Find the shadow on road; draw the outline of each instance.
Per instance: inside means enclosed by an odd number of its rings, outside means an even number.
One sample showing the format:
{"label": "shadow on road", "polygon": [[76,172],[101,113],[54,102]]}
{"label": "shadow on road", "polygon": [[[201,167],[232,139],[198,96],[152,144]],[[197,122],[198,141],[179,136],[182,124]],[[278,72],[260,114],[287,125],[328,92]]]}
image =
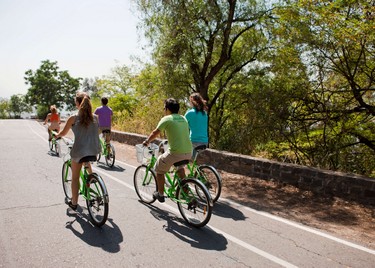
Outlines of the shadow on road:
{"label": "shadow on road", "polygon": [[105,163],[97,162],[96,163],[96,167],[109,171],[122,172],[125,170],[124,168],[120,166],[115,163],[113,167],[108,167]]}
{"label": "shadow on road", "polygon": [[178,238],[185,243],[189,243],[192,247],[201,249],[210,250],[222,251],[226,249],[228,242],[226,238],[222,235],[217,233],[207,226],[200,228],[196,228],[189,225],[181,218],[173,214],[166,211],[162,210],[157,207],[140,202],[144,205],[150,208],[150,212],[154,217],[160,221],[165,221],[166,223],[162,226],[168,233],[172,234]]}
{"label": "shadow on road", "polygon": [[[67,211],[67,215],[70,217],[74,217],[74,220],[66,222],[66,228],[72,231],[73,235],[74,234],[83,241],[92,246],[101,248],[105,251],[112,253],[120,252],[120,243],[123,242],[123,236],[121,231],[111,218],[108,219],[105,225],[100,228],[96,227],[90,222],[88,214],[83,211],[81,207],[75,212],[68,208]],[[79,223],[81,231],[73,226],[74,221],[75,222]]]}
{"label": "shadow on road", "polygon": [[224,201],[220,201],[220,200],[214,204],[213,210],[213,214],[220,217],[230,218],[234,220],[235,221],[244,221],[246,218],[244,214],[239,210],[228,204]]}

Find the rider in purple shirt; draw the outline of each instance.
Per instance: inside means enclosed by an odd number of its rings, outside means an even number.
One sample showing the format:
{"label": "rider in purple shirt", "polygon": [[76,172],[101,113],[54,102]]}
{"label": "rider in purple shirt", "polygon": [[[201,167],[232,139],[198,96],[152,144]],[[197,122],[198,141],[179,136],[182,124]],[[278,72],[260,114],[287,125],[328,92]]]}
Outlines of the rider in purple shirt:
{"label": "rider in purple shirt", "polygon": [[[105,137],[106,143],[108,147],[109,147],[112,118],[113,113],[112,109],[107,106],[108,100],[106,97],[102,97],[101,100],[102,106],[98,107],[95,111],[94,114],[98,115],[99,123],[99,130]],[[104,135],[103,131],[108,131],[110,132],[105,135]]]}

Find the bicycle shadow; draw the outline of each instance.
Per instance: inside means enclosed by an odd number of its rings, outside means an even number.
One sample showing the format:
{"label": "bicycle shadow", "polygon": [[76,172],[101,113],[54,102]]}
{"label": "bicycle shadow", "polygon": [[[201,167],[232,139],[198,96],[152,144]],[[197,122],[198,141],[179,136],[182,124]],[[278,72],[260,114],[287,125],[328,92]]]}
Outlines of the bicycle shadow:
{"label": "bicycle shadow", "polygon": [[124,170],[126,169],[118,165],[114,164],[114,166],[113,167],[109,167],[105,164],[106,163],[96,162],[96,166],[99,168],[103,169],[107,171],[111,171],[120,172],[126,171]]}
{"label": "bicycle shadow", "polygon": [[58,157],[59,158],[60,157],[56,152],[52,151],[48,151],[47,154],[51,156]]}
{"label": "bicycle shadow", "polygon": [[213,215],[215,215],[221,217],[234,219],[232,220],[236,221],[242,221],[246,220],[247,217],[239,210],[235,208],[228,203],[219,199],[219,201],[215,202],[213,208]]}
{"label": "bicycle shadow", "polygon": [[178,238],[185,243],[189,243],[192,247],[201,249],[210,250],[221,251],[226,250],[228,242],[226,238],[221,234],[217,233],[213,230],[207,226],[200,228],[196,228],[189,225],[181,218],[173,214],[158,208],[152,205],[146,204],[140,202],[149,208],[152,216],[160,221],[164,221],[167,223],[162,226],[167,232],[173,235]]}
{"label": "bicycle shadow", "polygon": [[[106,224],[101,227],[96,227],[90,222],[88,214],[85,214],[82,208],[80,206],[76,212],[72,211],[69,207],[67,210],[67,216],[76,218],[74,220],[66,222],[65,228],[69,229],[75,235],[90,246],[99,247],[106,251],[111,253],[115,253],[120,251],[120,245],[123,240],[123,236],[121,231],[111,218],[108,218]],[[74,222],[76,222],[80,225],[76,227],[73,226]],[[79,228],[83,230],[78,230]]]}

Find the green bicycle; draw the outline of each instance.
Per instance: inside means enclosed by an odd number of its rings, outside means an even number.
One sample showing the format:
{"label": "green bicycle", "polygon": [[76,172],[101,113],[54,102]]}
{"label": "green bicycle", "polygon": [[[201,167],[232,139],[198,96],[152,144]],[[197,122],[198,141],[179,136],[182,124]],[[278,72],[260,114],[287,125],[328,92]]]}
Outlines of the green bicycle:
{"label": "green bicycle", "polygon": [[110,134],[110,130],[104,130],[100,136],[101,151],[99,154],[97,158],[97,162],[99,162],[102,154],[105,158],[106,164],[109,167],[113,167],[115,162],[115,150],[113,145],[111,144],[106,145],[106,136]]}
{"label": "green bicycle", "polygon": [[[104,182],[100,175],[96,173],[88,174],[88,172],[85,164],[84,164],[80,173],[80,186],[79,193],[86,200],[86,204],[88,209],[91,220],[94,225],[99,227],[105,224],[108,217],[109,207],[109,196]],[[68,200],[71,200],[72,196],[71,187],[72,179],[71,160],[69,157],[66,161],[64,158],[64,163],[62,169],[62,182],[65,195]],[[69,149],[69,151],[71,150],[73,143],[70,139],[62,138]],[[96,157],[95,156],[91,158],[89,156],[85,161],[89,162],[96,161]]]}
{"label": "green bicycle", "polygon": [[53,130],[55,131],[51,131],[51,140],[49,140],[49,145],[50,151],[55,153],[58,158],[61,154],[61,146],[59,140],[61,139],[56,139],[55,137],[57,133],[57,130]]}
{"label": "green bicycle", "polygon": [[[209,192],[205,186],[200,181],[193,177],[189,177],[182,179],[179,178],[175,169],[172,174],[165,173],[166,183],[164,191],[166,197],[177,203],[178,208],[182,216],[187,223],[195,227],[203,227],[208,223],[212,215],[213,203]],[[134,175],[134,185],[136,193],[142,202],[149,204],[153,203],[156,199],[153,197],[153,193],[158,190],[156,182],[156,175],[153,169],[157,159],[158,150],[158,146],[152,143],[149,147],[145,147],[141,144],[136,145],[137,151],[137,158],[142,164],[136,168]],[[182,165],[188,163],[188,160],[175,163],[174,166]],[[143,159],[147,159],[147,164]]]}
{"label": "green bicycle", "polygon": [[[214,203],[218,200],[221,194],[222,186],[222,180],[221,176],[215,167],[207,164],[197,165],[197,158],[200,152],[206,149],[206,145],[200,145],[195,148],[196,152],[195,156],[193,160],[187,164],[188,173],[187,177],[194,177],[201,181],[206,187],[209,191],[211,196]],[[163,140],[159,145],[159,151],[161,150],[165,151],[168,150],[168,140]]]}

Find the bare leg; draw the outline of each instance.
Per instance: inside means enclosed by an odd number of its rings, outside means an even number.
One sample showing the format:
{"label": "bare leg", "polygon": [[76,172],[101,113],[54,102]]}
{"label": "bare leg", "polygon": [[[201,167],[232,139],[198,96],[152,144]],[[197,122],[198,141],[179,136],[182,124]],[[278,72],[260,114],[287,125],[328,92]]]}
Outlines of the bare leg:
{"label": "bare leg", "polygon": [[91,163],[90,162],[86,162],[82,164],[86,167],[88,174],[92,174],[92,170]]}
{"label": "bare leg", "polygon": [[73,205],[77,205],[78,201],[79,183],[80,171],[82,167],[82,163],[77,163],[74,161],[71,162],[72,172],[72,199],[71,201]]}
{"label": "bare leg", "polygon": [[164,195],[164,187],[165,179],[164,174],[157,174],[156,177],[158,189],[158,191],[161,196]]}
{"label": "bare leg", "polygon": [[177,173],[179,177],[179,178],[184,179],[186,177],[185,172],[185,168],[184,167],[180,167],[177,172]]}

